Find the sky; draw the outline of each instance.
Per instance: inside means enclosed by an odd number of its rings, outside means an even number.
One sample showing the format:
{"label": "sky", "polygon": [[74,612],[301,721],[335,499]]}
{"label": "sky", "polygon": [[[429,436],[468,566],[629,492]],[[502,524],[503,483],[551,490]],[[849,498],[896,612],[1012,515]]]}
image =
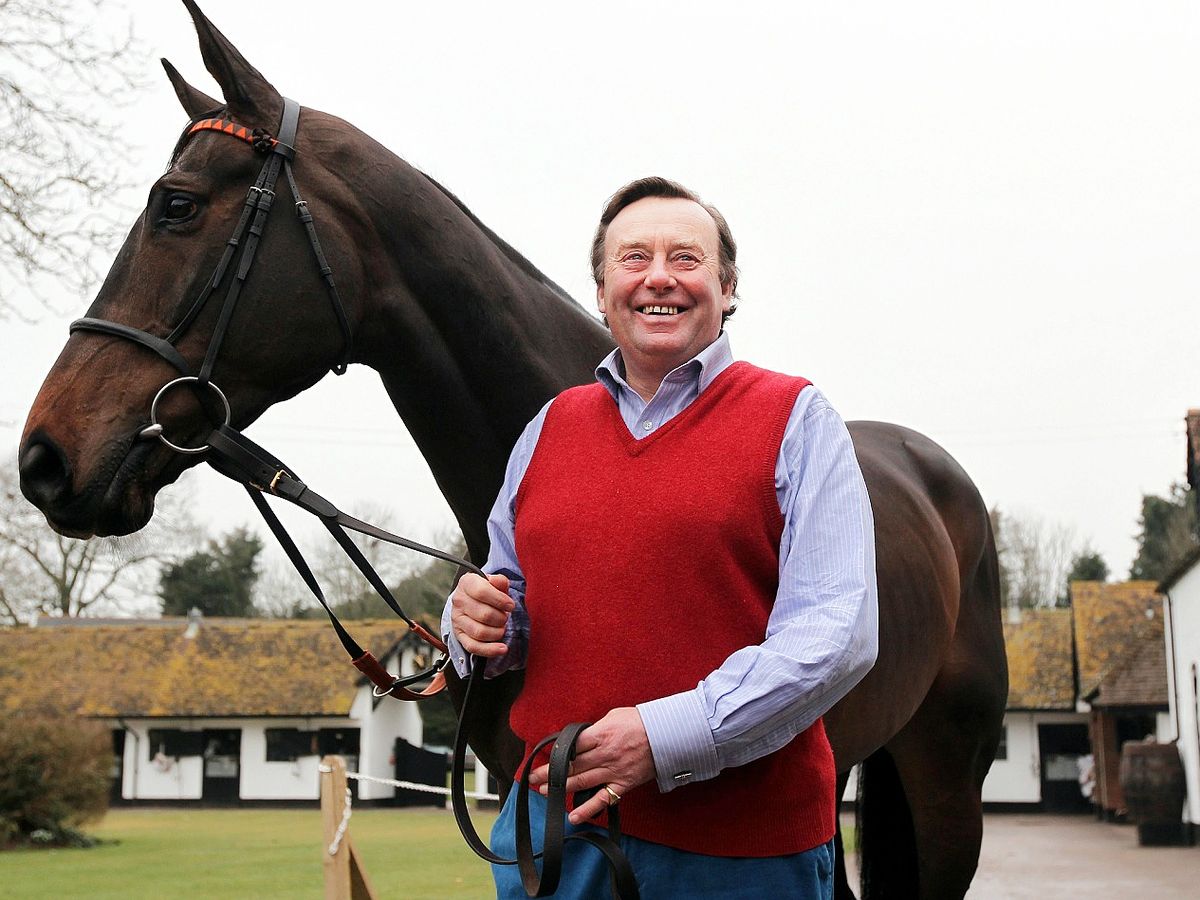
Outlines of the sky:
{"label": "sky", "polygon": [[[1182,2],[727,4],[410,3],[206,0],[203,10],[282,93],[348,120],[453,190],[479,217],[588,308],[595,307],[587,257],[592,232],[606,196],[632,178],[657,173],[686,183],[723,211],[739,244],[741,308],[728,327],[736,357],[812,379],[846,419],[878,419],[915,427],[943,445],[971,475],[989,506],[1068,528],[1124,578],[1133,557],[1141,495],[1165,491],[1184,476],[1184,414],[1200,402],[1200,358],[1194,308],[1200,257],[1200,6]],[[394,525],[423,540],[446,535],[452,516],[372,372],[358,367],[269,412],[248,431],[326,496],[347,509],[391,508]],[[147,89],[130,105],[130,223],[186,120],[156,60],[165,55],[198,87],[215,95],[182,3],[128,0],[125,5],[145,55]],[[12,319],[1,327],[0,446],[14,450],[30,403],[86,299],[68,299],[33,325]],[[199,518],[215,533],[254,518],[241,490],[204,468],[184,485]]]}

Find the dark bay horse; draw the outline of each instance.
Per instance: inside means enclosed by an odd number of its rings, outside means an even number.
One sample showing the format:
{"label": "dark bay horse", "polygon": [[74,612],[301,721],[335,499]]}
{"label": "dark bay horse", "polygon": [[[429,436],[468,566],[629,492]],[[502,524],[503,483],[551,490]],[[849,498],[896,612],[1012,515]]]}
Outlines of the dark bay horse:
{"label": "dark bay horse", "polygon": [[[604,327],[482,223],[448,191],[339,118],[303,108],[296,143],[295,176],[308,201],[345,302],[352,342],[349,359],[375,369],[431,468],[477,561],[487,557],[486,515],[502,479],[508,452],[525,423],[556,392],[591,379],[593,366],[612,346]],[[1007,692],[996,553],[985,506],[967,475],[941,448],[915,432],[892,425],[861,422],[849,424],[876,514],[881,649],[876,667],[825,719],[843,782],[855,763],[861,763],[864,897],[963,897],[975,871],[982,833],[981,787],[997,746]],[[69,338],[32,407],[19,450],[22,489],[57,531],[74,536],[129,533],[147,524],[156,492],[201,458],[176,455],[156,441],[138,440],[157,390],[177,373],[135,342],[79,331]],[[207,130],[179,142],[170,168],[155,185],[88,314],[167,335],[212,273],[261,161],[248,146]],[[343,339],[300,223],[283,209],[271,219],[212,377],[228,395],[234,427],[244,427],[268,408],[315,384],[343,355]],[[223,90],[223,103],[192,87],[164,62],[177,95],[191,120],[219,114],[249,127],[275,128],[283,107],[281,96],[188,0],[206,66]],[[476,750],[504,784],[510,782],[522,749],[507,727],[507,711],[521,684],[519,672],[488,682],[486,708],[472,725]],[[176,440],[201,443],[210,426],[200,406],[174,394],[164,406]],[[206,308],[178,343],[179,353],[197,366],[216,326],[218,303]],[[839,865],[839,897],[853,897]]]}

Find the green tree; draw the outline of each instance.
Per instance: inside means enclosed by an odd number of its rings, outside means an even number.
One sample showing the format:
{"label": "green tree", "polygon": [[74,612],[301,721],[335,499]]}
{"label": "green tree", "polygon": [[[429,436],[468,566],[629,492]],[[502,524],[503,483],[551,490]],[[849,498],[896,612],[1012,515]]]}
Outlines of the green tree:
{"label": "green tree", "polygon": [[1085,548],[1073,558],[1070,570],[1067,575],[1064,585],[1063,592],[1059,599],[1059,606],[1067,606],[1070,602],[1070,584],[1074,581],[1106,581],[1110,573],[1109,567],[1101,555],[1089,548]]}
{"label": "green tree", "polygon": [[1173,483],[1167,496],[1143,495],[1141,513],[1139,520],[1138,551],[1130,570],[1130,579],[1161,581],[1182,558],[1200,544],[1197,532],[1197,517],[1194,496],[1190,488],[1180,483]]}
{"label": "green tree", "polygon": [[208,549],[192,554],[178,563],[166,567],[161,575],[159,592],[163,615],[187,615],[192,608],[198,608],[205,616],[228,616],[237,617],[254,616],[256,612],[253,601],[254,586],[258,576],[257,558],[262,549],[262,541],[244,527],[228,533],[221,541],[210,541]]}

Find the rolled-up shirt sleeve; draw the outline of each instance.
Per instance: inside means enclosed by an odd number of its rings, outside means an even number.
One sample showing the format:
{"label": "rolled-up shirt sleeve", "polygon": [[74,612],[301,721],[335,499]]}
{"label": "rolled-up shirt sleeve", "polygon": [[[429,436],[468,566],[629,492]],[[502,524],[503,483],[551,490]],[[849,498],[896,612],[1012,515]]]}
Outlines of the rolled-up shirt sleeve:
{"label": "rolled-up shirt sleeve", "polygon": [[858,683],[874,664],[879,639],[873,520],[865,485],[846,426],[821,393],[811,386],[800,393],[788,423],[776,468],[776,491],[785,520],[780,549],[779,587],[763,643],[738,650],[692,690],[637,705],[651,744],[659,789],[665,792],[691,781],[712,778],[726,767],[741,765],[775,751],[810,726]]}

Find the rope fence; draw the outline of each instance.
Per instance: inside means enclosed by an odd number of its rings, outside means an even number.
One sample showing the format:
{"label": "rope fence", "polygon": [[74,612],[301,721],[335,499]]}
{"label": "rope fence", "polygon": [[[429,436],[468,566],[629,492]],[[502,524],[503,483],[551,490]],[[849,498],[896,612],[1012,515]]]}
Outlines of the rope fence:
{"label": "rope fence", "polygon": [[[366,781],[406,790],[445,795],[450,793],[449,788],[394,779],[384,778],[346,771],[344,760],[340,756],[329,755],[323,757],[318,768],[320,775],[320,799],[324,839],[325,897],[329,900],[376,900],[376,895],[368,879],[360,857],[352,842],[348,829],[353,810],[353,793],[348,785],[350,780]],[[465,792],[468,798],[481,800],[500,801],[497,794],[482,792]]]}

